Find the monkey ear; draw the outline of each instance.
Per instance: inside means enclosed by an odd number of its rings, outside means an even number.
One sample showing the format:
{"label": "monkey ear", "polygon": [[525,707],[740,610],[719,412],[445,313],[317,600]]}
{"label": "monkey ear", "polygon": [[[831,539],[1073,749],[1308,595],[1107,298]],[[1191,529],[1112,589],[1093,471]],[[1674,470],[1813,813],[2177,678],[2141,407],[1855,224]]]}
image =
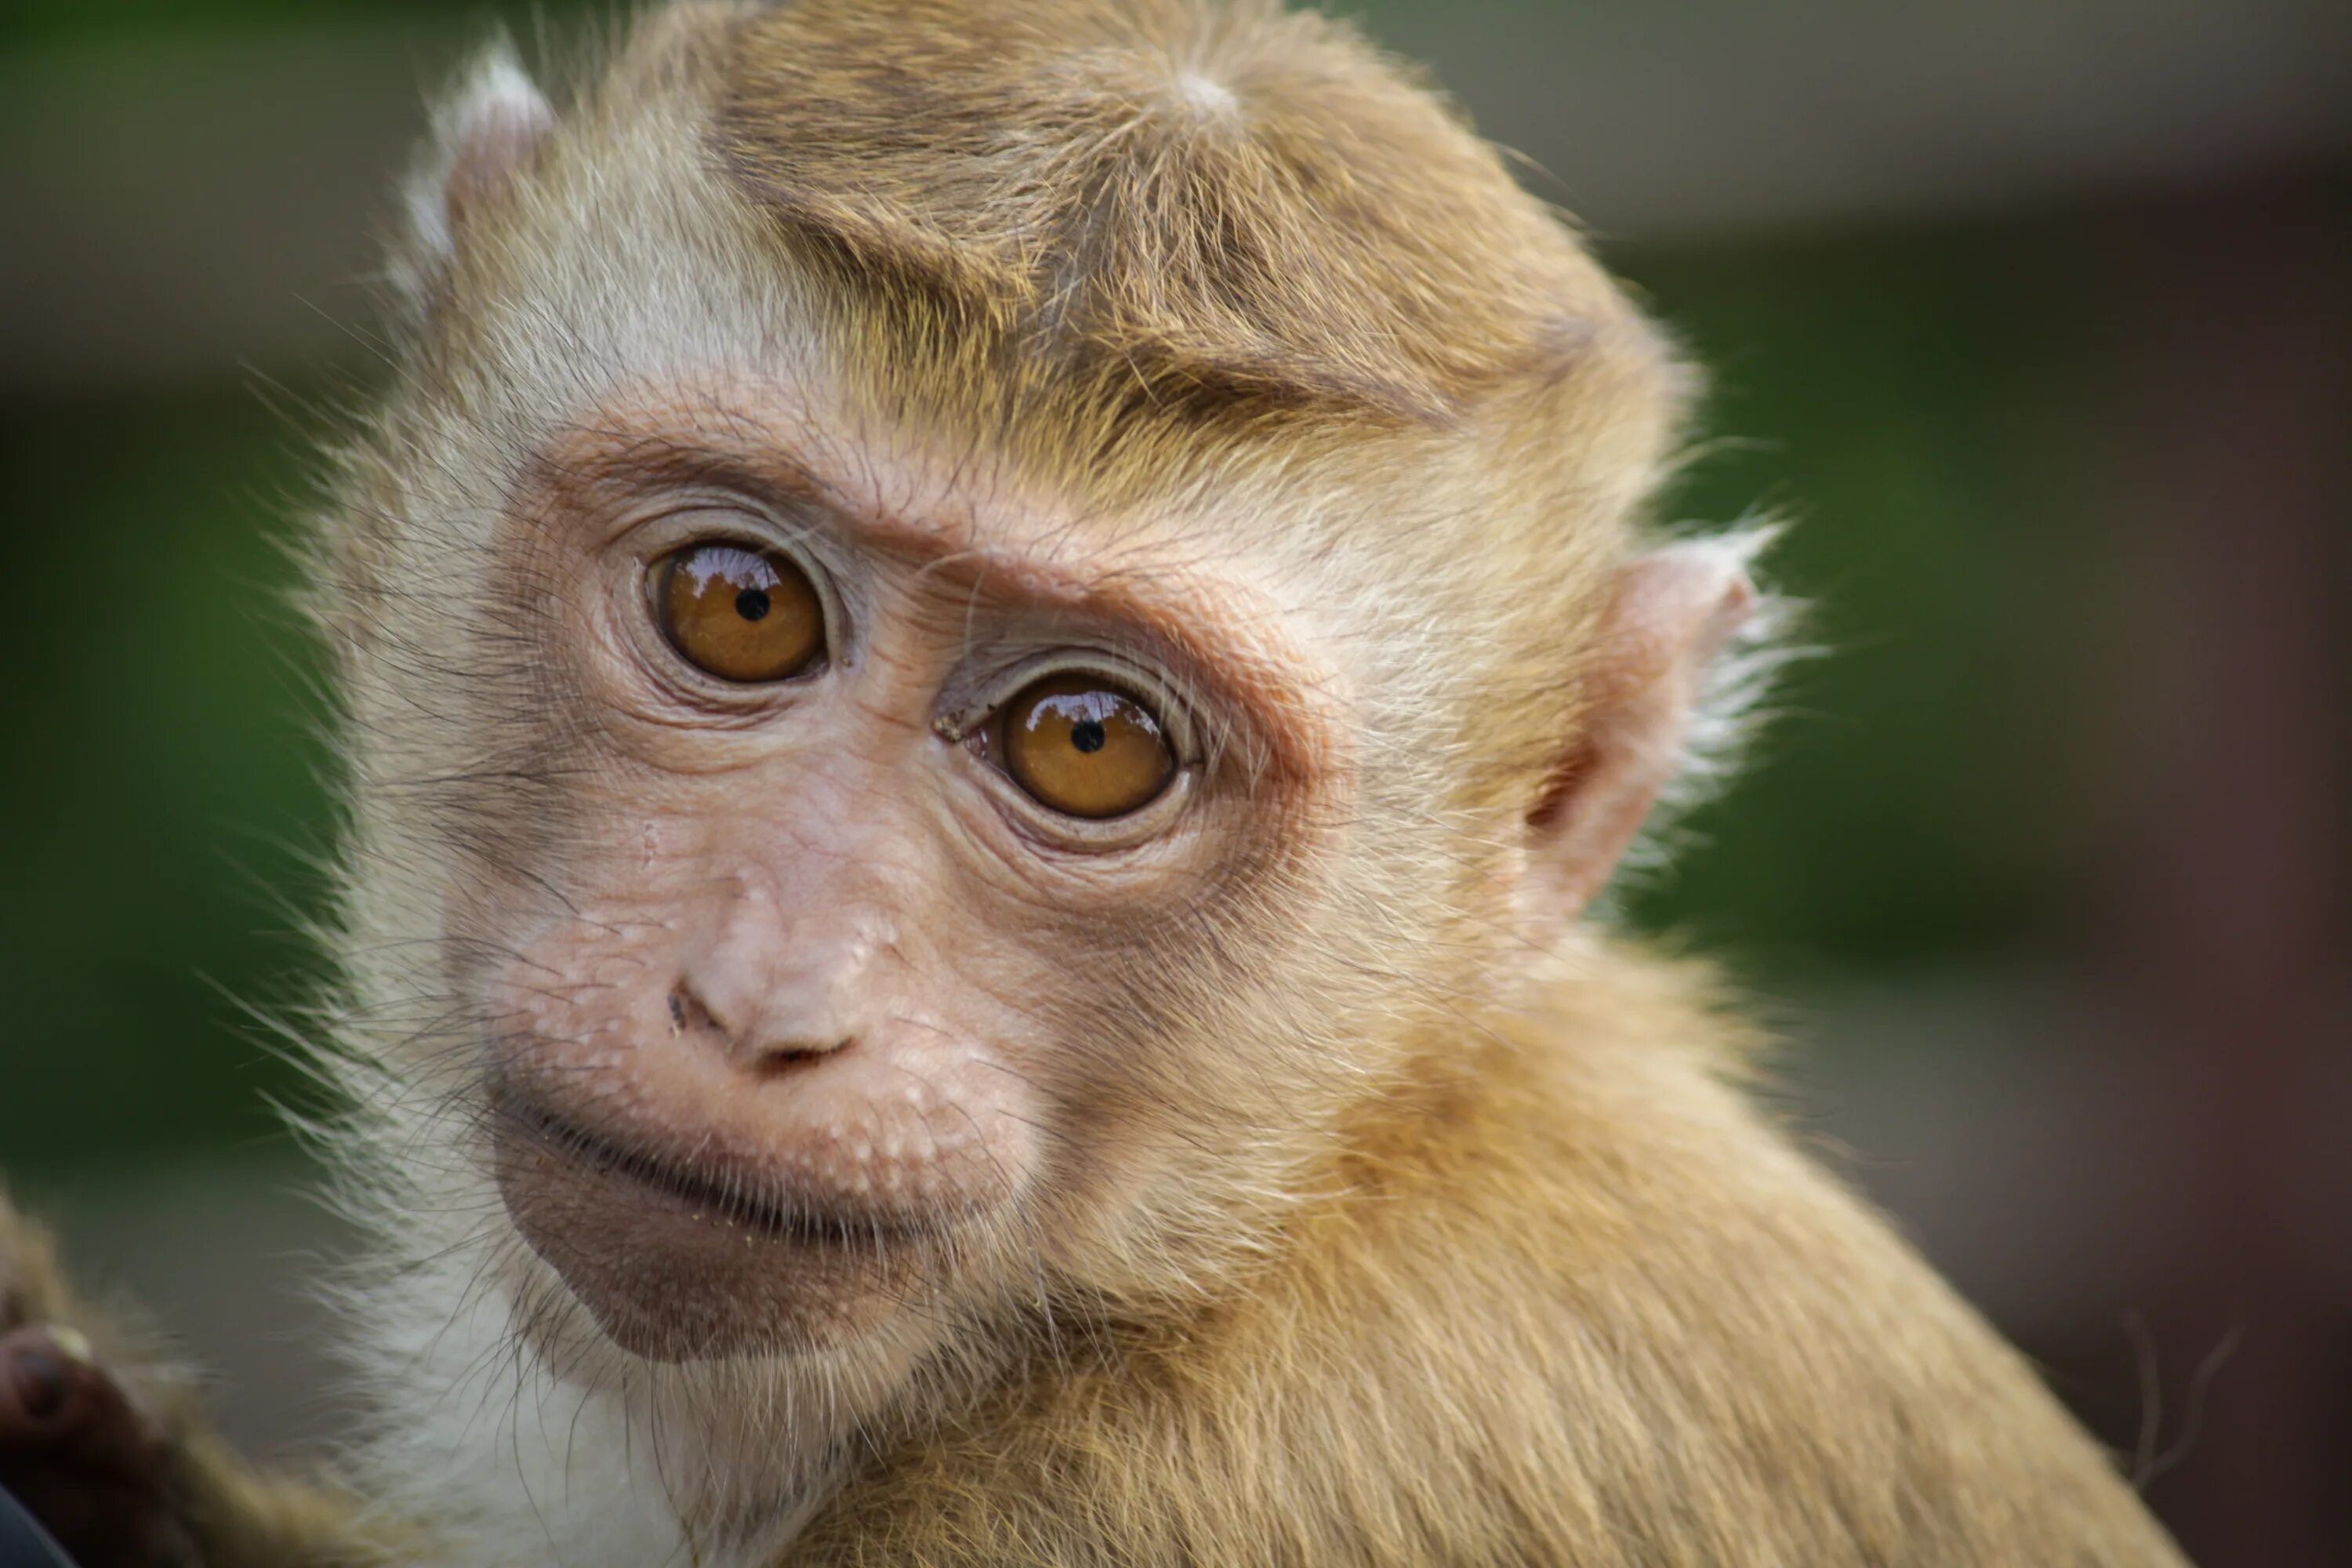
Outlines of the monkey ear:
{"label": "monkey ear", "polygon": [[1584,683],[1588,704],[1579,731],[1528,817],[1528,858],[1518,894],[1531,931],[1556,929],[1580,911],[1606,885],[1660,799],[1689,765],[1695,731],[1723,718],[1702,710],[1702,700],[1724,688],[1717,664],[1751,626],[1759,598],[1748,569],[1764,536],[1746,535],[1669,545],[1622,566],[1614,577]]}
{"label": "monkey ear", "polygon": [[484,47],[460,74],[456,87],[434,111],[432,136],[403,189],[408,232],[392,268],[396,283],[412,306],[422,310],[458,252],[468,222],[533,160],[555,123],[549,101],[522,68],[509,42],[501,37]]}

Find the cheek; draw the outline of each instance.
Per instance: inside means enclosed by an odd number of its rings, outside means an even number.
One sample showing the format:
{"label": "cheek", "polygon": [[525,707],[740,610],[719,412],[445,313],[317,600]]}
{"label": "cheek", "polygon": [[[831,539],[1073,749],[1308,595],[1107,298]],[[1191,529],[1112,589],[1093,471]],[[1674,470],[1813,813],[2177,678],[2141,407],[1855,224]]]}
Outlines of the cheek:
{"label": "cheek", "polygon": [[1223,1176],[1246,1183],[1256,1175],[1252,1150],[1289,1150],[1362,1090],[1367,1039],[1377,1038],[1384,1021],[1362,1016],[1363,976],[1391,969],[1400,955],[1362,935],[1379,921],[1407,919],[1343,882],[1339,818],[1294,799],[1270,801],[1253,826],[1271,817],[1298,830],[1248,838],[1255,850],[1140,897],[1122,924],[1102,921],[1065,937],[1067,963],[1050,990],[1058,1035],[1071,1044],[1068,1058],[1048,1067],[1060,1100],[1074,1109],[1065,1125],[1080,1158],[1146,1207],[1193,1184],[1167,1177],[1209,1147],[1231,1155]]}

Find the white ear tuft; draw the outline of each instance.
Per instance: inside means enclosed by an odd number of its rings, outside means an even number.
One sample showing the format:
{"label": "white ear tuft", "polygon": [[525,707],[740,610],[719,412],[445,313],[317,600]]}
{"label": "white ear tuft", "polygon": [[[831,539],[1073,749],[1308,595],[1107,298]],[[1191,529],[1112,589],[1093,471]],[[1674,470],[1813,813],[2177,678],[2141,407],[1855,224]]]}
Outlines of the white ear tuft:
{"label": "white ear tuft", "polygon": [[1781,658],[1773,638],[1784,618],[1782,603],[1759,592],[1752,575],[1754,562],[1772,536],[1769,528],[1670,543],[1620,568],[1586,675],[1591,700],[1582,732],[1530,818],[1530,860],[1523,893],[1531,920],[1551,927],[1590,903],[1656,820],[1661,805],[1670,813],[1727,770],[1760,693]]}
{"label": "white ear tuft", "polygon": [[[1747,587],[1741,614],[1727,626],[1706,655],[1685,726],[1678,770],[1664,790],[1645,837],[1654,842],[1681,816],[1713,795],[1738,773],[1750,740],[1765,720],[1764,705],[1775,684],[1791,662],[1810,657],[1812,650],[1790,643],[1801,605],[1756,584],[1758,563],[1783,531],[1779,523],[1751,521],[1717,536],[1685,540],[1666,548],[1714,557],[1718,571],[1736,577]],[[1653,844],[1634,846],[1636,858],[1652,852]]]}
{"label": "white ear tuft", "polygon": [[457,87],[434,111],[432,139],[403,190],[409,230],[406,256],[396,260],[394,270],[405,291],[415,298],[425,297],[455,257],[468,216],[530,163],[555,121],[548,100],[520,65],[509,42],[501,37],[485,47],[460,75]]}

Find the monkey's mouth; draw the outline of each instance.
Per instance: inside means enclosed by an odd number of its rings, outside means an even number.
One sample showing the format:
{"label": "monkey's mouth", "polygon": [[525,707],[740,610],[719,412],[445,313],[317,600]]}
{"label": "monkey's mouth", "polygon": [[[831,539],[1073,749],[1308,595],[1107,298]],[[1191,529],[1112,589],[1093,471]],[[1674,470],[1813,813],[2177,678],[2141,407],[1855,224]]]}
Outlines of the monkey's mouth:
{"label": "monkey's mouth", "polygon": [[632,1185],[699,1221],[710,1221],[745,1235],[782,1242],[824,1246],[867,1245],[889,1239],[909,1240],[934,1228],[904,1215],[829,1207],[748,1189],[740,1182],[625,1145],[583,1128],[542,1105],[532,1103],[506,1088],[493,1093],[501,1144],[510,1137],[551,1158],[571,1163],[591,1176]]}
{"label": "monkey's mouth", "polygon": [[505,1082],[491,1086],[493,1173],[519,1235],[556,1272],[611,1340],[647,1360],[683,1361],[750,1351],[773,1352],[806,1349],[860,1331],[877,1300],[902,1296],[923,1247],[944,1221],[908,1214],[852,1207],[681,1156],[669,1156],[588,1128]]}

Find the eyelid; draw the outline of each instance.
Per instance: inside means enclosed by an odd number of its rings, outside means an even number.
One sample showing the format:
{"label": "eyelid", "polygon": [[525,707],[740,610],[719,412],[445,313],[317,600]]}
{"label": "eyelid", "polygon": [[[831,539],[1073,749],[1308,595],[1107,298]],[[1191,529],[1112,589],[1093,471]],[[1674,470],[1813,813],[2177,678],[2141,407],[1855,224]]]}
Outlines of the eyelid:
{"label": "eyelid", "polygon": [[709,513],[737,519],[764,543],[799,544],[827,532],[820,522],[795,518],[793,509],[773,504],[756,494],[709,482],[659,486],[632,497],[627,503],[614,507],[605,542],[616,542],[648,530],[661,530],[677,537],[677,521]]}
{"label": "eyelid", "polygon": [[753,500],[715,492],[709,495],[676,496],[632,519],[615,534],[646,566],[688,544],[705,541],[729,542],[757,551],[772,551],[788,556],[822,586],[835,578],[835,551],[817,547],[830,538],[825,530],[809,523],[798,523]]}

